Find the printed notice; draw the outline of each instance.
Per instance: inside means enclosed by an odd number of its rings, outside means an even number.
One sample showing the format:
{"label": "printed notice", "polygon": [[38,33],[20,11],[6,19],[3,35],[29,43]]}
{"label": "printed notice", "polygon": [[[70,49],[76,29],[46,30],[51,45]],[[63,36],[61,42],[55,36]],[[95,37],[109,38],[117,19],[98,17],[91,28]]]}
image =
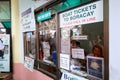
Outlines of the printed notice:
{"label": "printed notice", "polygon": [[66,38],[70,38],[70,29],[68,28],[64,28],[66,29],[61,29],[61,37],[62,39]]}
{"label": "printed notice", "polygon": [[26,58],[25,56],[24,65],[28,70],[33,71],[34,61],[34,59],[27,57]]}
{"label": "printed notice", "polygon": [[103,0],[99,0],[101,1],[97,1],[93,3],[80,7],[78,7],[74,9],[64,12],[59,15],[60,19],[60,27],[65,27],[78,25],[92,23],[99,22],[103,21]]}
{"label": "printed notice", "polygon": [[68,70],[69,70],[70,60],[70,55],[66,54],[60,54],[60,68],[62,68]]}
{"label": "printed notice", "polygon": [[85,59],[84,53],[84,49],[78,48],[73,48],[72,51],[72,57],[74,58]]}
{"label": "printed notice", "polygon": [[34,12],[33,8],[30,8],[26,10],[21,13],[21,22],[22,30],[23,32],[30,31],[34,31],[35,29],[35,23]]}
{"label": "printed notice", "polygon": [[62,53],[66,53],[69,54],[70,52],[70,38],[65,38],[67,39],[63,38],[65,39],[61,39],[61,51]]}
{"label": "printed notice", "polygon": [[72,39],[75,40],[88,40],[88,36],[86,35],[81,35],[79,36],[72,36]]}

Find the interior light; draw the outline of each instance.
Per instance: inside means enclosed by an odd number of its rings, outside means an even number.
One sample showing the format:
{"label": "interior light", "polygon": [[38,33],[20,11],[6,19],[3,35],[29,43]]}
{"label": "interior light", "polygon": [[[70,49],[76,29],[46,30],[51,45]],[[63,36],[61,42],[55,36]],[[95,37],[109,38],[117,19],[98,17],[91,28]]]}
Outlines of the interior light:
{"label": "interior light", "polygon": [[6,32],[6,29],[1,29],[2,32]]}

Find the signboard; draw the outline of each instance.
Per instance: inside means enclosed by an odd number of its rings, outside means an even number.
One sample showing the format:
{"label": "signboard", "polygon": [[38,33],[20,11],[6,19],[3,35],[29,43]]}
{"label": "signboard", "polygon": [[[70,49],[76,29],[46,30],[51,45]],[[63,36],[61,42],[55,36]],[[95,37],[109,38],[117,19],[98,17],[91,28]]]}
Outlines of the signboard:
{"label": "signboard", "polygon": [[51,18],[51,10],[48,10],[48,11],[38,14],[37,19],[38,22],[40,22],[44,20],[46,20],[50,18]]}
{"label": "signboard", "polygon": [[34,63],[34,59],[33,59],[29,57],[25,57],[24,64],[24,65],[28,70],[33,71]]}
{"label": "signboard", "polygon": [[88,36],[86,35],[81,35],[79,36],[72,36],[72,39],[75,40],[88,40]]}
{"label": "signboard", "polygon": [[66,54],[60,54],[60,68],[62,68],[68,70],[69,70],[70,62],[70,55]]}
{"label": "signboard", "polygon": [[21,27],[22,25],[22,30],[23,32],[30,31],[34,31],[35,29],[35,24],[34,11],[32,8],[30,8],[21,13],[21,25],[22,23]]}
{"label": "signboard", "polygon": [[104,80],[104,62],[103,58],[96,57],[88,56],[87,57],[87,71],[89,75],[95,78],[102,80]]}
{"label": "signboard", "polygon": [[7,34],[8,35],[4,34],[0,34],[0,72],[10,72],[10,36]]}
{"label": "signboard", "polygon": [[71,74],[71,73],[64,70],[60,70],[62,71],[62,75],[61,80],[89,80],[84,78],[83,77],[77,76],[73,74]]}
{"label": "signboard", "polygon": [[103,21],[103,1],[101,0],[99,1],[97,1],[93,3],[80,7],[74,9],[61,13],[59,17],[60,17],[60,27],[65,27],[77,25],[85,24],[98,22]]}

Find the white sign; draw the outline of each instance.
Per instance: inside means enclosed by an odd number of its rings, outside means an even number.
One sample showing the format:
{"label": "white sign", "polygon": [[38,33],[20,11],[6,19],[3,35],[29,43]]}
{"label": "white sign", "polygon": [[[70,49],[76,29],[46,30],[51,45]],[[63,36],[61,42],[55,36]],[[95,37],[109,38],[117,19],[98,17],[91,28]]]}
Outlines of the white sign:
{"label": "white sign", "polygon": [[0,72],[10,72],[10,36],[7,34],[8,35],[4,34],[0,34]]}
{"label": "white sign", "polygon": [[22,26],[21,24],[22,30],[23,32],[30,31],[34,31],[35,29],[35,24],[34,11],[32,8],[30,8],[25,11],[21,13],[21,19],[22,17],[21,22]]}
{"label": "white sign", "polygon": [[79,36],[73,36],[72,39],[75,40],[88,40],[88,36],[86,35],[81,35]]}
{"label": "white sign", "polygon": [[70,62],[70,55],[66,54],[60,54],[60,68],[62,68],[68,70],[69,70]]}
{"label": "white sign", "polygon": [[70,28],[64,28],[66,29],[61,29],[61,37],[62,39],[66,38],[70,38]]}
{"label": "white sign", "polygon": [[89,80],[84,78],[83,77],[77,76],[68,72],[64,70],[62,70],[62,75],[61,80]]}
{"label": "white sign", "polygon": [[101,0],[99,1],[97,1],[93,3],[80,7],[67,11],[60,14],[60,27],[65,27],[78,25],[92,23],[103,21],[103,1]]}
{"label": "white sign", "polygon": [[27,57],[26,58],[25,56],[24,65],[28,70],[33,71],[34,63],[34,59]]}
{"label": "white sign", "polygon": [[70,54],[70,38],[63,38],[65,39],[61,39],[61,52],[64,53]]}
{"label": "white sign", "polygon": [[72,51],[72,57],[74,58],[85,59],[84,50],[84,49],[77,48],[73,48]]}

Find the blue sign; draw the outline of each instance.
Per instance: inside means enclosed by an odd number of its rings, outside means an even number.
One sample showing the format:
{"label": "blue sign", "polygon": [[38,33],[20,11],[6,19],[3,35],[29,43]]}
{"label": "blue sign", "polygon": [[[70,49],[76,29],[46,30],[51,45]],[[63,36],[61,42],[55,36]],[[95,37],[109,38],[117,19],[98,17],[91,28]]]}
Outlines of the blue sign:
{"label": "blue sign", "polygon": [[51,18],[51,10],[49,10],[43,13],[38,14],[37,19],[38,22],[40,22],[48,19]]}

